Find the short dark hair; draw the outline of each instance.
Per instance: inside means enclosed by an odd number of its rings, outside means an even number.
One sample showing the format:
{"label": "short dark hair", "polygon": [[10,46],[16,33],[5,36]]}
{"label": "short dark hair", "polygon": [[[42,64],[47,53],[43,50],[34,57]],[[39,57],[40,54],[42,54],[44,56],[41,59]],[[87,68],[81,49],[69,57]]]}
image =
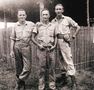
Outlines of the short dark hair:
{"label": "short dark hair", "polygon": [[23,9],[19,9],[18,8],[17,13],[20,11],[24,11],[25,13],[27,12]]}
{"label": "short dark hair", "polygon": [[61,3],[57,4],[56,4],[55,8],[57,6],[62,6],[63,10],[64,8],[64,7]]}
{"label": "short dark hair", "polygon": [[49,10],[46,8],[45,8],[40,12],[42,13],[44,11],[48,11],[50,15],[50,13]]}

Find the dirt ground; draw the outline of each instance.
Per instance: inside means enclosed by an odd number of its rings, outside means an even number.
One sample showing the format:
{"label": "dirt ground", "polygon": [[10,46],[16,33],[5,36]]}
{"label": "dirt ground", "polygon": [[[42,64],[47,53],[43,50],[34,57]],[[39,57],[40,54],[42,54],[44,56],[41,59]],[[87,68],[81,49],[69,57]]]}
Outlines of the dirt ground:
{"label": "dirt ground", "polygon": [[[15,73],[14,69],[10,69],[8,68],[6,63],[2,61],[0,61],[0,90],[14,90],[15,86]],[[78,71],[76,75],[77,83],[77,90],[94,90],[94,70],[92,69],[93,70],[84,71],[86,70],[80,70],[79,73]],[[33,88],[31,89],[27,88],[26,90],[37,90],[36,86],[37,88],[37,80],[34,80],[34,82],[32,82],[34,78],[33,77],[31,82],[32,84],[31,85],[27,85],[27,87]],[[57,84],[59,85],[56,85],[61,87],[62,85],[61,86],[62,80],[63,79],[60,79]]]}

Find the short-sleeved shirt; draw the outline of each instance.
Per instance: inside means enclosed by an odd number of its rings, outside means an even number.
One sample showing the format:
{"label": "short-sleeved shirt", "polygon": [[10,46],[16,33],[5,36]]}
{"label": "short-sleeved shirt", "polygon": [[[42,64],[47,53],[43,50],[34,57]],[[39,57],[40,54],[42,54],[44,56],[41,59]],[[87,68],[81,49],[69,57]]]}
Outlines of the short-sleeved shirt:
{"label": "short-sleeved shirt", "polygon": [[62,15],[62,18],[59,22],[56,17],[54,20],[53,18],[52,23],[54,23],[56,26],[56,33],[59,34],[69,34],[70,32],[70,27],[77,27],[78,25],[72,18]]}
{"label": "short-sleeved shirt", "polygon": [[38,22],[37,24],[36,22],[36,26],[33,30],[33,34],[34,32],[37,36],[37,40],[40,44],[45,45],[45,44],[48,45],[52,45],[54,43],[55,31],[55,25],[51,23],[50,23],[46,25],[41,22]]}
{"label": "short-sleeved shirt", "polygon": [[24,25],[22,25],[18,22],[16,23],[12,30],[11,39],[15,41],[19,41],[22,40],[27,43],[30,41],[32,33],[32,31],[34,28],[34,23],[29,21],[26,21]]}

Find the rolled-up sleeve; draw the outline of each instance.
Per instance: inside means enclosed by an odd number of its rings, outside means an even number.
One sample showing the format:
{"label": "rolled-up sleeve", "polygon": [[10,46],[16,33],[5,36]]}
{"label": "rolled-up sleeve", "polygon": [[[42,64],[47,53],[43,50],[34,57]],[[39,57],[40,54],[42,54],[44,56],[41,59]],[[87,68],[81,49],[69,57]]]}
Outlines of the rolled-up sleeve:
{"label": "rolled-up sleeve", "polygon": [[38,34],[36,33],[38,33],[37,24],[36,24],[33,29],[32,33]]}
{"label": "rolled-up sleeve", "polygon": [[73,27],[78,27],[79,26],[78,23],[75,22],[72,18],[68,17],[67,20],[68,18],[69,24]]}
{"label": "rolled-up sleeve", "polygon": [[12,27],[12,31],[11,34],[10,39],[15,41],[16,40],[16,36],[15,27]]}
{"label": "rolled-up sleeve", "polygon": [[35,26],[36,25],[32,22],[30,22],[30,31],[34,31],[33,30]]}

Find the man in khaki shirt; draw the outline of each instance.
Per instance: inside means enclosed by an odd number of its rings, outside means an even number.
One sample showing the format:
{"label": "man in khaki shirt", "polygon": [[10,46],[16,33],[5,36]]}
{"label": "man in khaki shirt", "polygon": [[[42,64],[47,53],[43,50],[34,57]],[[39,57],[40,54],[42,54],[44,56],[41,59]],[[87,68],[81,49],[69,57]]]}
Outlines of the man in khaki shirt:
{"label": "man in khaki shirt", "polygon": [[34,23],[29,21],[26,21],[26,16],[27,18],[25,10],[21,9],[19,9],[18,11],[17,18],[18,16],[18,21],[13,28],[11,36],[11,52],[10,54],[12,58],[15,54],[16,71],[17,81],[17,85],[15,89],[17,90],[21,90],[19,89],[23,88],[23,90],[25,90],[25,81],[28,76],[29,75],[31,66],[30,67],[31,63],[30,65],[31,60],[30,62],[31,58],[30,58],[31,56],[30,55],[31,51],[30,53],[30,47],[31,33],[34,27]]}
{"label": "man in khaki shirt", "polygon": [[80,28],[78,24],[71,18],[63,15],[62,13],[64,12],[64,8],[63,8],[62,4],[57,4],[55,7],[55,12],[57,16],[55,16],[57,17],[53,19],[52,22],[53,23],[56,25],[56,31],[58,42],[58,43],[62,57],[63,57],[63,60],[60,61],[61,64],[59,65],[62,65],[61,70],[62,68],[62,67],[66,70],[67,74],[65,74],[69,77],[67,78],[71,78],[72,83],[71,85],[72,89],[75,84],[75,73],[76,71],[74,67],[72,56],[70,44],[70,37],[71,39],[70,35],[70,31],[71,29],[70,28],[72,27],[76,29],[76,31],[72,37],[73,38],[75,38]]}
{"label": "man in khaki shirt", "polygon": [[[50,15],[48,10],[44,9],[41,13],[42,13],[42,21],[37,23],[35,29],[33,29],[32,37],[32,41],[38,46],[37,52],[37,56],[39,61],[39,85],[38,90],[44,90],[45,86],[45,75],[47,75],[49,79],[49,88],[51,88],[46,90],[56,90],[55,81],[55,59],[54,48],[56,47],[57,39],[55,33],[55,25],[49,22],[49,19]],[[35,36],[37,37],[37,41],[35,40]],[[48,73],[45,71],[48,69]],[[48,65],[48,68],[47,67]]]}

